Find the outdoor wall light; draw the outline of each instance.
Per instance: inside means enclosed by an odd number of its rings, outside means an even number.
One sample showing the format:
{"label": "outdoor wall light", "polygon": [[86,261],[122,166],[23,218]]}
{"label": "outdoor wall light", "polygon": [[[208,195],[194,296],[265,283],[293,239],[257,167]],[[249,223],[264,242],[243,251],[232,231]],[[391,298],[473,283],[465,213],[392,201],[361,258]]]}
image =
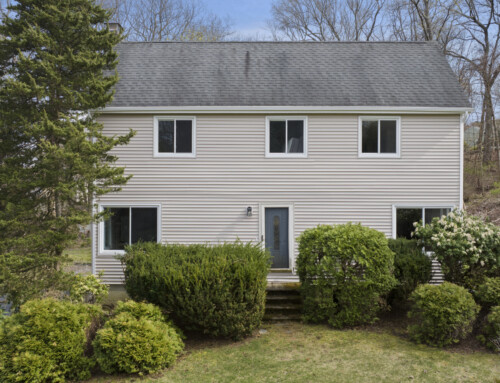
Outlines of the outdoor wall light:
{"label": "outdoor wall light", "polygon": [[247,216],[250,217],[252,216],[252,207],[250,206],[248,206],[246,212],[247,212]]}

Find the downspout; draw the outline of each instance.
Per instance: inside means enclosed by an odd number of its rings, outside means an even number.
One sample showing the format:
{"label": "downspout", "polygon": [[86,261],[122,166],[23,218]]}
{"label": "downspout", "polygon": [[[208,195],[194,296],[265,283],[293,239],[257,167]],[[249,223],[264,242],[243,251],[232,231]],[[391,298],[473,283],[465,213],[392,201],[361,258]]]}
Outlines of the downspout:
{"label": "downspout", "polygon": [[[92,191],[91,206],[91,217],[92,219],[90,224],[91,226],[91,271],[93,275],[96,275],[96,244],[97,246],[96,239],[96,226],[94,221],[95,211],[95,197],[93,192]],[[93,116],[93,111],[90,111],[89,114],[92,118]],[[95,137],[92,137],[92,143],[96,142],[95,141]]]}
{"label": "downspout", "polygon": [[92,249],[91,247],[92,261],[92,274],[96,276],[96,246],[95,229],[94,214],[95,216],[94,205],[95,203],[94,196],[92,196],[92,204],[91,209],[92,213],[91,230],[91,243]]}
{"label": "downspout", "polygon": [[460,177],[459,186],[460,190],[459,193],[459,210],[464,210],[464,135],[465,121],[468,117],[468,113],[466,112],[460,115],[460,171]]}

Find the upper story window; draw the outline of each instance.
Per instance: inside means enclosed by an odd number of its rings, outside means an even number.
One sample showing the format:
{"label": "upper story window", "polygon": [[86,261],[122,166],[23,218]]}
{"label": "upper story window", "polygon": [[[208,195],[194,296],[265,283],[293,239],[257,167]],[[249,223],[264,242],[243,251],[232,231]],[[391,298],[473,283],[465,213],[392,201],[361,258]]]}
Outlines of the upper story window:
{"label": "upper story window", "polygon": [[196,136],[195,117],[155,117],[154,126],[154,157],[195,157]]}
{"label": "upper story window", "polygon": [[141,241],[146,242],[150,241],[157,242],[159,237],[158,210],[158,206],[103,206],[102,209],[108,210],[112,216],[102,223],[102,228],[103,232],[101,237],[103,242],[101,248],[101,252],[122,252],[126,245],[133,244]]}
{"label": "upper story window", "polygon": [[307,119],[304,117],[268,117],[266,123],[266,157],[307,157]]}
{"label": "upper story window", "polygon": [[400,157],[400,117],[360,117],[359,122],[359,157]]}

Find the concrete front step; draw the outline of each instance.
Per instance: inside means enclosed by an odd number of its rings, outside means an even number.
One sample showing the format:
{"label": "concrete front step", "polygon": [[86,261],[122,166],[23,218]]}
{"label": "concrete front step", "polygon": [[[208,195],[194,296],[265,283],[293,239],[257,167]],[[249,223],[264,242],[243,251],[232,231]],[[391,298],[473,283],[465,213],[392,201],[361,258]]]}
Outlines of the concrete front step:
{"label": "concrete front step", "polygon": [[300,282],[292,282],[274,281],[270,281],[268,280],[266,289],[268,292],[273,291],[279,291],[283,292],[290,291],[297,292],[298,294],[298,290],[300,286]]}
{"label": "concrete front step", "polygon": [[272,295],[268,295],[266,300],[267,304],[267,305],[280,304],[285,303],[285,304],[289,303],[294,304],[301,304],[302,301],[300,296],[290,295],[278,295],[274,296]]}
{"label": "concrete front step", "polygon": [[266,312],[270,310],[281,310],[296,311],[300,312],[302,308],[302,304],[300,303],[290,303],[285,302],[281,303],[276,303],[270,304],[272,303],[266,303]]}
{"label": "concrete front step", "polygon": [[274,283],[276,284],[268,285],[267,289],[266,306],[264,318],[265,321],[277,322],[288,321],[300,321],[301,319],[302,302],[299,290],[298,289],[299,285],[295,283]]}
{"label": "concrete front step", "polygon": [[271,322],[280,322],[297,321],[301,321],[301,314],[296,314],[298,313],[292,314],[267,314],[267,312],[264,316],[264,321]]}

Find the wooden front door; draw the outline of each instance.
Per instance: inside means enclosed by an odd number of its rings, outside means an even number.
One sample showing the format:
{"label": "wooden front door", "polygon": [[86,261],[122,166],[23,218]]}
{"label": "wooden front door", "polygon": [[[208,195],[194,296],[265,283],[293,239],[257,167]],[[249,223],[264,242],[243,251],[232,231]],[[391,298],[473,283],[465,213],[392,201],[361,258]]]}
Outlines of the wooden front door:
{"label": "wooden front door", "polygon": [[289,213],[288,208],[265,208],[265,246],[270,251],[272,258],[272,268],[289,269],[289,240],[288,236],[289,230]]}

